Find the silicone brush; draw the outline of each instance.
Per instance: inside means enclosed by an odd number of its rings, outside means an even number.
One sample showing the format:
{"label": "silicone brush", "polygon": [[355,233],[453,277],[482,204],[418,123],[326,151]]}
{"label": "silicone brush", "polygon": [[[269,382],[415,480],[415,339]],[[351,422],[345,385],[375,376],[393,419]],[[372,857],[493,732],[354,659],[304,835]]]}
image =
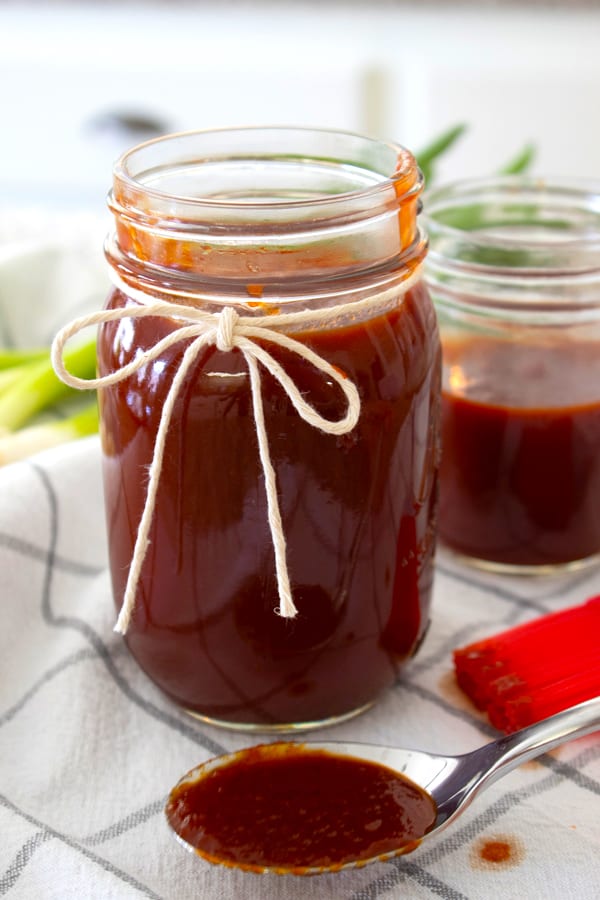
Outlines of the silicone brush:
{"label": "silicone brush", "polygon": [[453,656],[458,684],[478,708],[485,710],[494,726],[505,732],[512,732],[585,700],[600,695],[600,595],[580,605],[552,613],[455,650]]}

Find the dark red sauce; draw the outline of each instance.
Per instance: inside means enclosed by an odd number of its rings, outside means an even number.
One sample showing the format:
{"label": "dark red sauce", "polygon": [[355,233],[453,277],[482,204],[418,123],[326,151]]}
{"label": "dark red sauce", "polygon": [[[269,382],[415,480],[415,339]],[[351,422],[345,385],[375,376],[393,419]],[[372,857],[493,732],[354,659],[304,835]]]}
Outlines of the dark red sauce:
{"label": "dark red sauce", "polygon": [[511,868],[517,866],[523,862],[526,852],[524,845],[516,836],[508,835],[501,835],[493,838],[483,837],[477,840],[471,849],[470,860],[473,867],[480,870],[501,869]]}
{"label": "dark red sauce", "polygon": [[[305,334],[300,338],[350,377],[359,389],[362,405],[359,423],[351,433],[335,438],[303,422],[270,374],[262,372],[262,392],[270,451],[277,479],[293,594],[300,615],[286,621],[273,612],[279,606],[272,545],[245,362],[238,351],[203,350],[177,401],[168,436],[152,532],[127,643],[143,669],[177,703],[204,716],[233,723],[277,724],[318,721],[360,709],[395,681],[400,665],[416,650],[428,623],[433,560],[438,453],[439,353],[433,309],[424,288],[416,287],[398,309],[360,324]],[[108,532],[114,595],[120,606],[146,493],[146,477],[166,392],[185,347],[179,345],[131,379],[101,392]],[[172,328],[166,319],[140,319],[106,326],[99,340],[99,371],[112,371]],[[326,385],[322,375],[300,358],[268,346],[322,414],[334,419],[344,414],[347,404],[339,388]],[[123,305],[123,295],[115,291],[110,305]]]}
{"label": "dark red sauce", "polygon": [[485,560],[518,565],[552,565],[584,559],[600,553],[600,346],[556,341],[547,347],[479,339],[445,346],[445,379],[443,399],[440,535],[448,546],[463,554]]}
{"label": "dark red sauce", "polygon": [[497,864],[505,863],[510,860],[512,853],[511,846],[508,842],[499,840],[493,841],[489,840],[480,848],[480,856],[483,860]]}
{"label": "dark red sauce", "polygon": [[421,839],[434,825],[437,813],[433,798],[415,784],[387,767],[357,758],[341,756],[292,744],[273,744],[252,748],[234,757],[232,762],[216,768],[194,781],[181,783],[171,792],[166,811],[171,828],[208,860],[258,870],[273,868],[300,872],[308,868],[340,867],[346,863],[367,860],[402,849],[406,852],[415,849]]}

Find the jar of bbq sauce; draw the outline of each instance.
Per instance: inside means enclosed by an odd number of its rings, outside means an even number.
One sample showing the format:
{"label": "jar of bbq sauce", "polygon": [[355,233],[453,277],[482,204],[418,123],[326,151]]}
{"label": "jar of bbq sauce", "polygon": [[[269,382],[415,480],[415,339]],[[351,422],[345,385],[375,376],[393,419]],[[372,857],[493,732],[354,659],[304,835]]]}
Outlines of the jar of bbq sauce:
{"label": "jar of bbq sauce", "polygon": [[600,561],[600,185],[510,176],[492,180],[457,183],[431,192],[426,201],[426,226],[430,239],[426,278],[438,312],[443,348],[443,449],[440,479],[440,539],[452,552],[486,569],[550,574]]}
{"label": "jar of bbq sauce", "polygon": [[435,313],[420,274],[427,244],[416,223],[423,182],[412,154],[400,147],[345,133],[277,128],[188,133],[158,139],[128,151],[117,163],[109,203],[116,225],[105,246],[114,281],[98,340],[103,458],[110,564],[120,629],[140,667],[176,704],[205,721],[240,729],[277,730],[323,725],[356,714],[373,703],[419,646],[428,625],[436,522],[441,360]]}

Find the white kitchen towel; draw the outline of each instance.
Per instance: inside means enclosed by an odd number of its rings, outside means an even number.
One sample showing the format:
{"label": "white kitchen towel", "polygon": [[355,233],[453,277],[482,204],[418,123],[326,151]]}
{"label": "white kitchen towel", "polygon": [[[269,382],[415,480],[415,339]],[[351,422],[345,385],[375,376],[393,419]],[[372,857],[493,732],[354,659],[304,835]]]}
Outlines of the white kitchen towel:
{"label": "white kitchen towel", "polygon": [[[600,895],[600,735],[580,739],[516,770],[480,796],[456,824],[411,855],[356,871],[312,878],[259,876],[211,866],[186,853],[170,835],[162,811],[168,790],[186,770],[210,756],[248,744],[249,738],[202,725],[177,710],[144,676],[112,628],[115,616],[108,580],[98,440],[92,437],[0,470],[0,592],[3,615],[0,646],[0,896],[33,900],[160,898],[164,900],[259,900],[411,898],[593,900]],[[455,753],[465,752],[494,736],[494,731],[457,689],[452,676],[451,649],[473,639],[579,601],[600,591],[597,571],[558,580],[496,579],[463,569],[440,556],[436,574],[432,627],[420,652],[398,683],[372,710],[350,722],[316,733],[314,737],[376,741]],[[503,863],[486,862],[481,855],[485,843],[506,842],[511,857]]]}

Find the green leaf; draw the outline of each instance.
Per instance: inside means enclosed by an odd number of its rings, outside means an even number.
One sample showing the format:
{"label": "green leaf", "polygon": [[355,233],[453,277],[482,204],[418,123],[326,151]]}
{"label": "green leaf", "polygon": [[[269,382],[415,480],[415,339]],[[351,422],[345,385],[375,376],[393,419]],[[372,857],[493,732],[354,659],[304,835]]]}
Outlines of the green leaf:
{"label": "green leaf", "polygon": [[505,175],[520,174],[529,169],[536,156],[536,147],[532,144],[527,144],[517,155],[500,169],[500,174]]}
{"label": "green leaf", "polygon": [[415,154],[419,166],[424,176],[426,181],[430,181],[433,175],[434,166],[434,162],[457,142],[467,129],[467,124],[460,123],[445,131],[428,144],[419,152]]}

